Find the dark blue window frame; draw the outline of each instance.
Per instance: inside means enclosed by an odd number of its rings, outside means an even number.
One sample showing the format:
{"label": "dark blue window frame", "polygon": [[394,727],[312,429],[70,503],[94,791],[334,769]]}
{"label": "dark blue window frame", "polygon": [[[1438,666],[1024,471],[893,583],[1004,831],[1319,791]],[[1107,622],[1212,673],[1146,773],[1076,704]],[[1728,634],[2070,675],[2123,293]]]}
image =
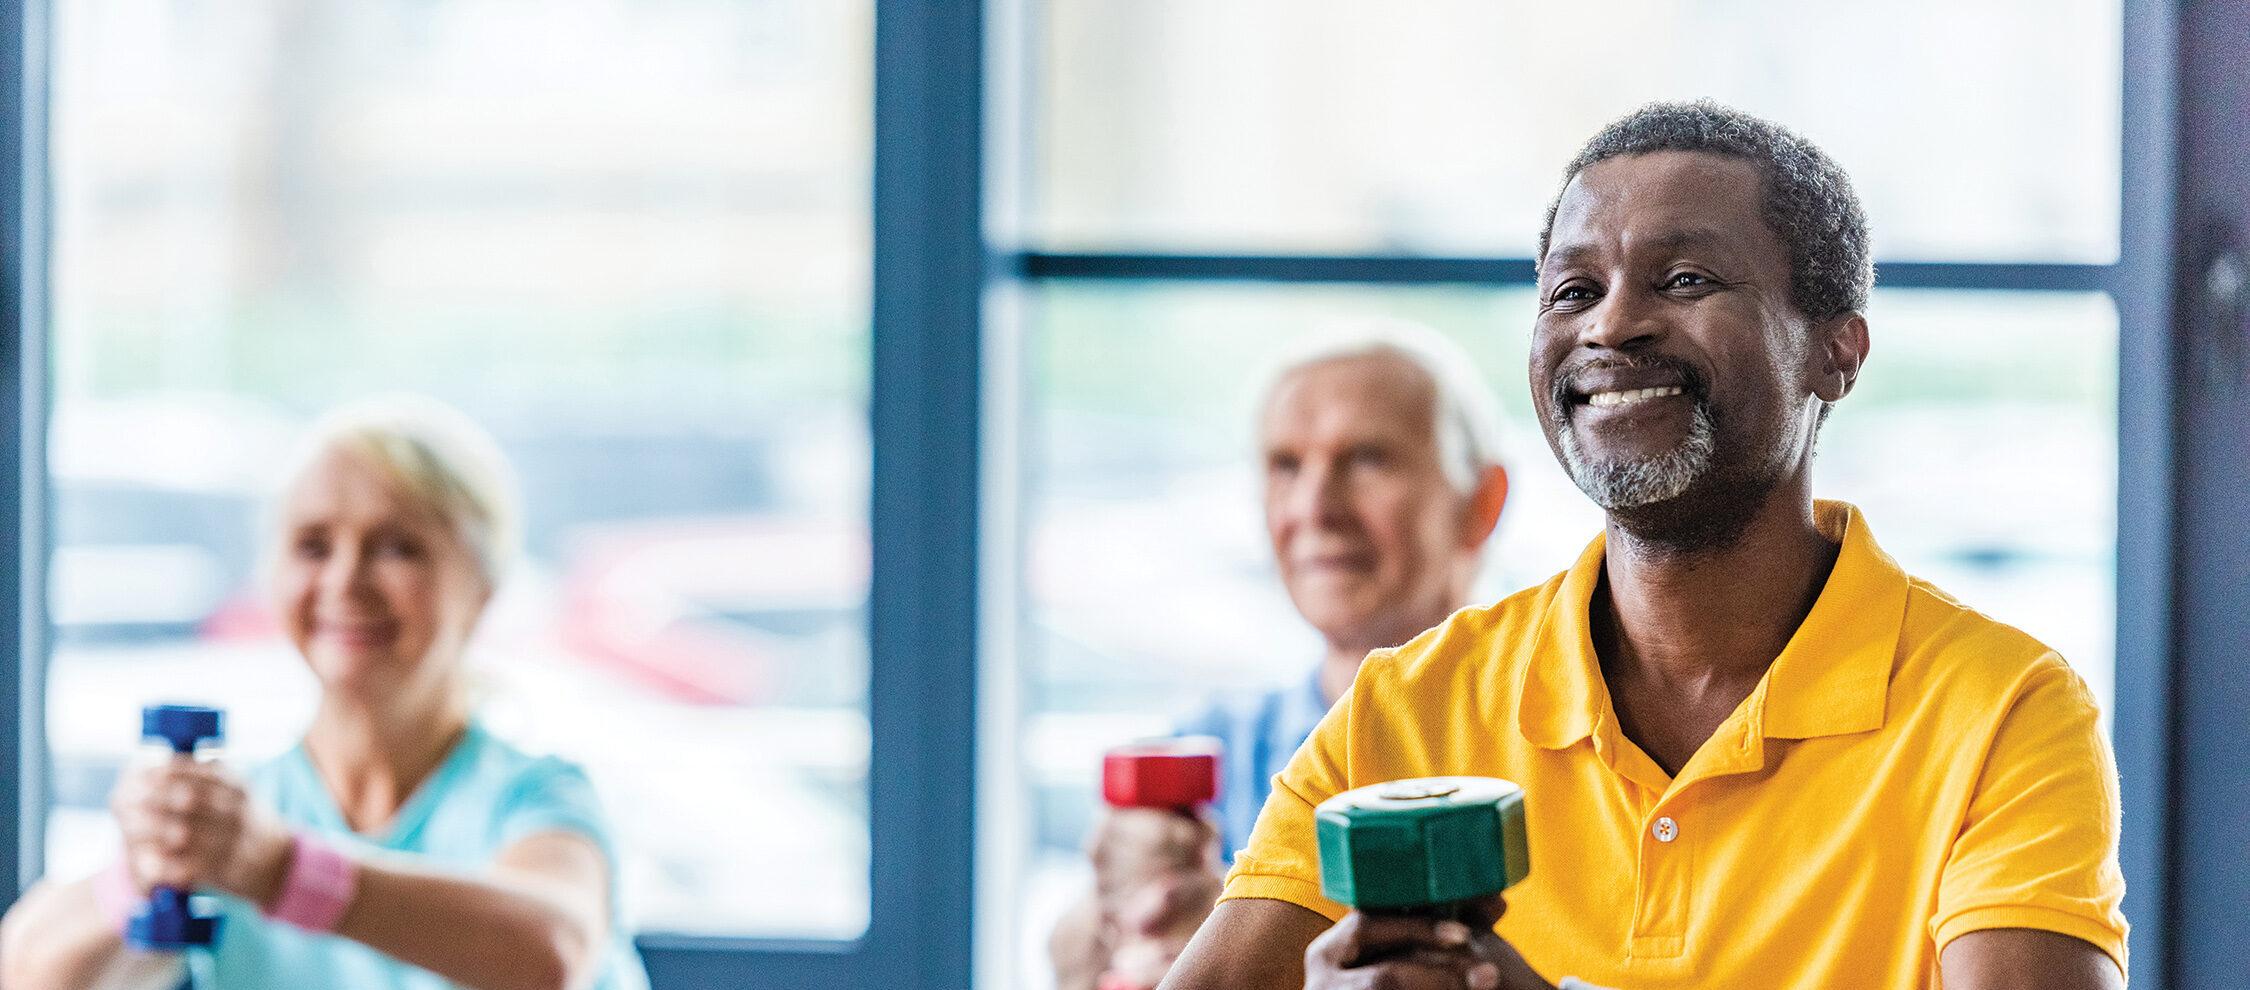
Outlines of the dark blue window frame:
{"label": "dark blue window frame", "polygon": [[870,412],[872,447],[870,627],[870,922],[860,940],[841,943],[651,936],[641,942],[653,981],[661,988],[875,986],[941,990],[970,984],[977,641],[976,637],[981,310],[985,263],[982,235],[983,9],[979,3],[876,0]]}

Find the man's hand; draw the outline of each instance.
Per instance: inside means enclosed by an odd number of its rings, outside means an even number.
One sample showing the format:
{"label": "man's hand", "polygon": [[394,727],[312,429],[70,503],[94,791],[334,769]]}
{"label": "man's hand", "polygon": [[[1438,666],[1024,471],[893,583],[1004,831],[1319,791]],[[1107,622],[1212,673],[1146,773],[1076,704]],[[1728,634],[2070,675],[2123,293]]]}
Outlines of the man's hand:
{"label": "man's hand", "polygon": [[1220,887],[1217,827],[1209,818],[1159,809],[1113,808],[1098,821],[1087,847],[1097,880],[1089,898],[1070,909],[1050,940],[1049,948],[1060,990],[1090,990],[1107,974],[1115,985],[1154,986],[1214,907]]}
{"label": "man's hand", "polygon": [[1441,920],[1409,915],[1371,915],[1355,911],[1313,941],[1305,952],[1305,989],[1382,988],[1396,990],[1555,990],[1490,929],[1506,907],[1497,896],[1477,905],[1464,920]]}
{"label": "man's hand", "polygon": [[1090,851],[1095,866],[1105,939],[1112,951],[1105,967],[1104,987],[1151,988],[1161,980],[1215,905],[1221,888],[1217,828],[1211,818],[1158,809],[1123,808],[1110,811],[1097,830]]}
{"label": "man's hand", "polygon": [[1105,987],[1153,988],[1160,982],[1213,909],[1221,891],[1222,880],[1216,873],[1188,868],[1157,878],[1125,899],[1123,911],[1114,918],[1115,946],[1107,967]]}
{"label": "man's hand", "polygon": [[1123,808],[1109,810],[1097,824],[1087,848],[1095,870],[1097,887],[1112,917],[1124,911],[1126,900],[1155,880],[1180,873],[1215,874],[1219,872],[1218,829],[1207,815],[1193,816],[1165,809]]}

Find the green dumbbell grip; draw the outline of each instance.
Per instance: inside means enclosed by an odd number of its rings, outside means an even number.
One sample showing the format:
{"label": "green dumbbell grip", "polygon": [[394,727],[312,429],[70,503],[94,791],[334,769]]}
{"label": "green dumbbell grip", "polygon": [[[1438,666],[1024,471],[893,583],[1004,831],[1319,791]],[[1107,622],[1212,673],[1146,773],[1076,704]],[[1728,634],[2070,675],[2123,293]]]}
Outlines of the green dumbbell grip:
{"label": "green dumbbell grip", "polygon": [[1530,867],[1521,787],[1495,778],[1462,776],[1406,779],[1349,790],[1324,801],[1315,810],[1324,897],[1360,910],[1425,913],[1496,894],[1523,879]]}

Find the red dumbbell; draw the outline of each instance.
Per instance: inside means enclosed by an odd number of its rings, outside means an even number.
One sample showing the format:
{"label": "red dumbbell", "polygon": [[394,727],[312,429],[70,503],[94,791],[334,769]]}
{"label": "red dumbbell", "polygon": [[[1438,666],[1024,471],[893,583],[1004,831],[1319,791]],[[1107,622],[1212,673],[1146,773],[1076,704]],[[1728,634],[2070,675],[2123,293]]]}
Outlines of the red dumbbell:
{"label": "red dumbbell", "polygon": [[1162,808],[1190,813],[1217,799],[1220,788],[1220,744],[1214,737],[1192,736],[1143,741],[1114,748],[1104,754],[1101,786],[1105,803],[1118,808]]}
{"label": "red dumbbell", "polygon": [[[1148,808],[1194,817],[1220,795],[1220,741],[1211,737],[1191,736],[1148,740],[1113,748],[1103,755],[1102,790],[1104,801],[1113,808]],[[1113,951],[1110,968],[1098,978],[1098,990],[1148,990],[1160,981],[1193,928],[1183,932],[1124,932]],[[1194,869],[1208,869],[1208,865],[1193,865]],[[1210,854],[1198,852],[1196,860]]]}

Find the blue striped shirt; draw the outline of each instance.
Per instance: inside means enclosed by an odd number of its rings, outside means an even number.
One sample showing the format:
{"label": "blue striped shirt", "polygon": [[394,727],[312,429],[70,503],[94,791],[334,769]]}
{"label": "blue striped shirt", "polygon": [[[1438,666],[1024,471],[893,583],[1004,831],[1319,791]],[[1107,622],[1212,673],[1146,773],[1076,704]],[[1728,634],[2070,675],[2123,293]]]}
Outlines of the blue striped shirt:
{"label": "blue striped shirt", "polygon": [[1272,788],[1272,783],[1329,708],[1320,688],[1319,665],[1301,682],[1245,698],[1218,698],[1203,711],[1175,726],[1177,735],[1211,735],[1222,742],[1221,794],[1213,809],[1219,823],[1224,857],[1231,863],[1236,851],[1245,847],[1256,818]]}

